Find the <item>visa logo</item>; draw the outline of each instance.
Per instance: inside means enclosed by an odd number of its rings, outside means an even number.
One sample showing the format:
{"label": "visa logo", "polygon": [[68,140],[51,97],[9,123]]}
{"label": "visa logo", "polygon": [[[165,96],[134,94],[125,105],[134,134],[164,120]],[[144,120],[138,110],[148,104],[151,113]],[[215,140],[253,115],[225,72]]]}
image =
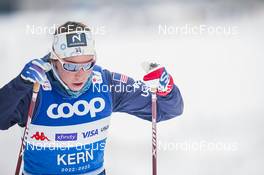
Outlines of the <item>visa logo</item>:
{"label": "visa logo", "polygon": [[96,130],[93,130],[85,132],[82,133],[84,138],[88,138],[93,136],[98,135],[98,129],[94,129]]}

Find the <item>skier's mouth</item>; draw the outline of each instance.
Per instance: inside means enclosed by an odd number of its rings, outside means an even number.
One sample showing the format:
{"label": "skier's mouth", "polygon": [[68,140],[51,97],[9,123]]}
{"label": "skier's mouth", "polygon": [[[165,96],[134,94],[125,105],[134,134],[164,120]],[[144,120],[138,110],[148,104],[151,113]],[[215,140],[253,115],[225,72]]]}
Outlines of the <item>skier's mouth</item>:
{"label": "skier's mouth", "polygon": [[79,87],[83,85],[83,83],[73,83],[74,86]]}

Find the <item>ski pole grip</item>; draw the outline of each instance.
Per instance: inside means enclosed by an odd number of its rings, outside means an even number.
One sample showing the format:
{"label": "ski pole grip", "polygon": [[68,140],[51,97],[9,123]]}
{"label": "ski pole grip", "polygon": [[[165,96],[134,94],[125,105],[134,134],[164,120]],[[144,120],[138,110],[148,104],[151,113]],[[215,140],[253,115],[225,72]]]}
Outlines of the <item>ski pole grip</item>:
{"label": "ski pole grip", "polygon": [[150,87],[150,91],[152,94],[156,94],[157,92],[157,88],[155,87]]}
{"label": "ski pole grip", "polygon": [[33,91],[34,93],[38,93],[40,88],[40,84],[37,82],[35,82],[33,86]]}

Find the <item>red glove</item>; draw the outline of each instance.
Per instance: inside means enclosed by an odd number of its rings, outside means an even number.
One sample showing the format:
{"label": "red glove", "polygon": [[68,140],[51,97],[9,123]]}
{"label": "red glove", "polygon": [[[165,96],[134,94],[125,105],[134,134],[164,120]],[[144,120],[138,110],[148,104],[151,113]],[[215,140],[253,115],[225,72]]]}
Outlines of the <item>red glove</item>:
{"label": "red glove", "polygon": [[165,68],[158,65],[159,64],[151,63],[143,63],[143,65],[144,69],[148,72],[143,78],[143,79],[148,87],[149,86],[151,88],[156,88],[157,90],[157,95],[164,96],[168,95],[172,90],[174,84],[173,79],[167,72]]}

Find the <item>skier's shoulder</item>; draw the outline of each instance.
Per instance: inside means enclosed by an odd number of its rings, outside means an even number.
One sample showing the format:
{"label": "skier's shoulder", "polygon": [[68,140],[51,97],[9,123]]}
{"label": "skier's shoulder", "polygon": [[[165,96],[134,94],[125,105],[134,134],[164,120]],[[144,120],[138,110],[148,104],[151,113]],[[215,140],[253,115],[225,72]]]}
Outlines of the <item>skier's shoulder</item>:
{"label": "skier's shoulder", "polygon": [[109,71],[106,69],[105,69],[99,65],[95,65],[93,69],[93,79],[92,77],[93,83],[98,82],[104,82],[108,84],[110,80],[111,79],[109,79],[111,75],[110,71]]}
{"label": "skier's shoulder", "polygon": [[97,65],[96,64],[93,70],[93,71],[95,75],[97,74],[101,74],[103,78],[107,79],[110,82],[118,84],[121,83],[127,84],[128,83],[134,83],[134,82],[133,78],[130,77],[122,73],[120,73],[116,71],[111,71],[107,69],[100,67],[102,66]]}
{"label": "skier's shoulder", "polygon": [[103,67],[99,65],[95,65],[93,69],[93,74],[100,74],[104,77],[106,77],[110,74],[110,70],[109,72],[108,70],[103,68]]}

